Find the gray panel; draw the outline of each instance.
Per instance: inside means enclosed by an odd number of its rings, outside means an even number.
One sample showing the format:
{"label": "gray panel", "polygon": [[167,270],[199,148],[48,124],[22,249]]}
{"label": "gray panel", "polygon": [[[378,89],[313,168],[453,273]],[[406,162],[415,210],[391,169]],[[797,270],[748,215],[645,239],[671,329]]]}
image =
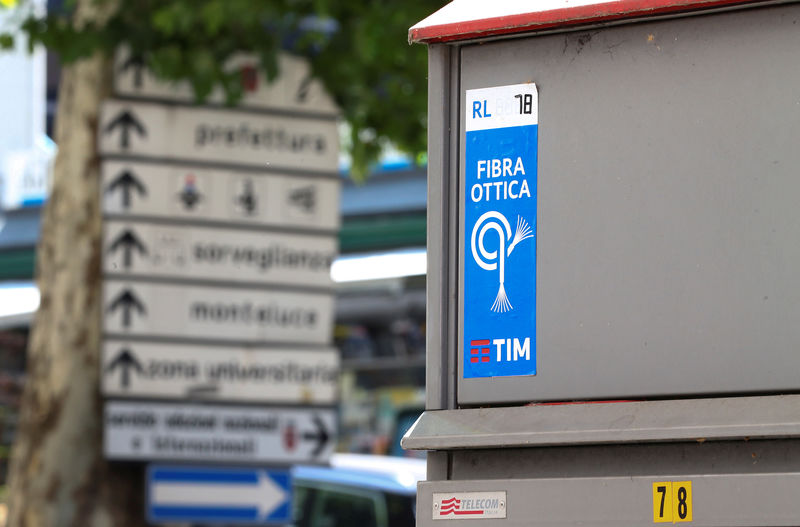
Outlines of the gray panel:
{"label": "gray panel", "polygon": [[[743,474],[800,472],[800,442],[796,440],[718,441],[550,447],[544,448],[510,448],[486,450],[460,450],[452,452],[452,469],[447,478],[451,480],[491,479],[523,479],[536,478],[648,476],[656,474],[670,477],[685,474]],[[430,480],[446,479],[428,476]]]}
{"label": "gray panel", "polygon": [[428,142],[428,203],[427,220],[427,306],[426,319],[428,327],[426,345],[426,409],[440,409],[454,407],[454,384],[446,372],[452,372],[453,354],[445,352],[452,346],[450,326],[452,322],[452,311],[448,307],[448,300],[451,294],[452,243],[446,226],[451,225],[450,196],[454,194],[451,187],[453,159],[449,126],[453,96],[451,89],[451,46],[433,45],[429,47],[429,79],[428,102],[429,109]]}
{"label": "gray panel", "polygon": [[795,275],[800,268],[799,147],[800,128],[799,5],[792,5],[613,27],[602,30],[500,41],[462,47],[461,96],[468,89],[533,81],[539,87],[539,180],[537,306],[538,376],[466,380],[459,379],[459,404],[498,402],[794,391],[800,389],[800,282]]}
{"label": "gray panel", "polygon": [[527,406],[433,411],[426,411],[401,441],[403,448],[425,450],[476,449],[564,445],[626,443],[676,440],[689,441],[800,437],[800,395],[767,397],[747,397],[596,404]]}
{"label": "gray panel", "polygon": [[446,520],[432,520],[433,492],[507,491],[507,519],[497,520],[472,519],[466,523],[471,527],[495,526],[502,527],[563,525],[633,527],[653,524],[653,483],[664,481],[692,481],[693,519],[689,524],[696,527],[781,526],[797,525],[797,520],[800,516],[800,501],[796,498],[800,490],[800,473],[771,474],[694,475],[690,473],[671,476],[601,478],[570,478],[468,481],[435,481],[420,483],[418,488],[417,527],[449,525]]}
{"label": "gray panel", "polygon": [[426,472],[426,479],[435,479],[437,480],[449,478],[449,454],[445,452],[428,452],[426,458],[427,463]]}

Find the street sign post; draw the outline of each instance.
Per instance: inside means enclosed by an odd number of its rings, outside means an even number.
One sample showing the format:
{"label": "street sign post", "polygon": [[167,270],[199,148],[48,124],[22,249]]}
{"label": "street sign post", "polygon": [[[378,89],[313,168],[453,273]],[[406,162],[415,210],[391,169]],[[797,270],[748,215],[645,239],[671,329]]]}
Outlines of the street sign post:
{"label": "street sign post", "polygon": [[170,222],[190,221],[196,224],[223,224],[229,226],[271,227],[278,229],[293,229],[332,233],[339,228],[339,206],[338,191],[340,179],[338,175],[321,176],[293,175],[246,170],[218,169],[194,165],[171,164],[167,165],[124,161],[105,161],[102,168],[102,208],[106,217],[146,219]]}
{"label": "street sign post", "polygon": [[338,139],[335,120],[303,117],[288,117],[250,112],[216,109],[200,109],[135,102],[109,100],[103,104],[100,121],[99,149],[101,154],[109,156],[134,156],[157,160],[171,160],[232,166],[253,166],[262,168],[313,171],[330,174],[335,171],[338,161]]}
{"label": "street sign post", "polygon": [[335,447],[336,421],[335,409],[330,408],[272,408],[248,406],[222,406],[144,402],[110,401],[105,406],[105,451],[107,459],[148,461],[165,460],[207,462],[211,460],[242,464],[262,464],[325,463]]}
{"label": "street sign post", "polygon": [[225,67],[242,74],[244,95],[239,107],[227,107],[220,91],[213,92],[207,105],[197,106],[190,86],[156,80],[141,59],[122,49],[115,58],[115,98],[103,102],[98,129],[98,147],[102,160],[99,198],[104,219],[102,242],[103,291],[101,389],[106,398],[104,447],[107,460],[234,464],[240,467],[150,467],[148,474],[148,520],[154,523],[284,524],[291,522],[291,486],[287,467],[294,463],[326,463],[335,445],[339,357],[332,341],[334,293],[330,270],[337,253],[339,190],[337,110],[318,82],[310,77],[308,65],[295,57],[281,56],[282,77],[268,85],[252,57],[238,56]]}
{"label": "street sign post", "polygon": [[417,526],[474,520],[485,526],[636,526],[665,523],[717,526],[782,526],[796,519],[800,449],[799,405],[800,284],[795,275],[800,262],[797,166],[800,159],[794,140],[800,133],[800,109],[797,99],[800,2],[637,0],[480,3],[456,0],[410,29],[410,40],[429,44],[428,263],[426,410],[401,442],[405,448],[428,451],[428,481],[419,486]]}
{"label": "street sign post", "polygon": [[[312,114],[321,116],[334,117],[338,115],[337,107],[320,82],[311,76],[309,66],[303,59],[287,54],[282,54],[277,58],[282,78],[277,82],[269,83],[259,68],[259,61],[256,57],[248,56],[243,54],[232,59],[227,66],[228,71],[239,71],[245,87],[241,103],[242,107],[278,111],[284,113]],[[167,83],[157,78],[147,69],[143,60],[139,57],[134,56],[126,49],[120,49],[115,56],[114,90],[117,95],[148,100],[190,102],[194,100],[194,92],[189,83]],[[216,89],[209,95],[209,104],[223,106],[226,102],[225,95],[221,89]]]}
{"label": "street sign post", "polygon": [[156,279],[216,281],[331,288],[330,267],[337,253],[337,241],[328,235],[313,235],[179,225],[165,225],[107,221],[104,230],[104,271],[107,276],[123,277],[143,275]]}
{"label": "street sign post", "polygon": [[282,524],[291,522],[292,479],[288,469],[231,468],[188,466],[150,465],[147,472],[147,518],[150,523],[171,523],[232,524]]}
{"label": "street sign post", "polygon": [[277,290],[256,291],[226,288],[168,284],[153,282],[115,281],[107,280],[104,290],[104,331],[110,337],[179,340],[236,343],[309,343],[323,345],[329,343],[333,314],[333,299],[331,293],[313,293]]}
{"label": "street sign post", "polygon": [[232,401],[301,404],[336,404],[339,358],[336,349],[252,347],[218,346],[108,340],[104,343],[102,367],[102,391],[109,396],[153,399],[227,400]]}

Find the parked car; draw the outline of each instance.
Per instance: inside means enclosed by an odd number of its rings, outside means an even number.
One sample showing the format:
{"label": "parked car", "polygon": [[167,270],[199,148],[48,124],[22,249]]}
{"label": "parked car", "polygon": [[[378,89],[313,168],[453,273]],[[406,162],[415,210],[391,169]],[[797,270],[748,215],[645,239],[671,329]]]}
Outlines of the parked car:
{"label": "parked car", "polygon": [[309,466],[298,466],[294,468],[294,496],[293,511],[296,527],[411,527],[415,526],[416,483],[425,479],[426,465],[425,460],[354,454],[333,454],[329,467]]}

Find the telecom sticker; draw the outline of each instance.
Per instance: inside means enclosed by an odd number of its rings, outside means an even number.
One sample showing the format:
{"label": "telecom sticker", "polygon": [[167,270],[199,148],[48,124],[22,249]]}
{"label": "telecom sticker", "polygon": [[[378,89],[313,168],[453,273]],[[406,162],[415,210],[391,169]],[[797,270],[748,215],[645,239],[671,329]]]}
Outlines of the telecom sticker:
{"label": "telecom sticker", "polygon": [[432,520],[477,519],[506,519],[506,491],[497,491],[495,492],[466,492],[444,493],[433,493],[433,501]]}
{"label": "telecom sticker", "polygon": [[462,245],[464,267],[463,288],[463,378],[536,375],[536,269],[538,96],[535,83],[520,84],[466,91],[466,124],[464,198],[464,225]]}

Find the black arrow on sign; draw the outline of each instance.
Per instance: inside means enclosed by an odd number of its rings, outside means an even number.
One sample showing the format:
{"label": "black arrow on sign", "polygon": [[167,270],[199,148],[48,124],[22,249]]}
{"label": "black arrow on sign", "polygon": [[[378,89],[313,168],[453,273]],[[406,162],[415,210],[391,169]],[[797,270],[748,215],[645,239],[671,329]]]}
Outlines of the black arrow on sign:
{"label": "black arrow on sign", "polygon": [[134,68],[134,88],[141,88],[143,79],[144,61],[142,57],[137,55],[131,55],[119,68],[119,72],[124,72],[131,68]]}
{"label": "black arrow on sign", "polygon": [[324,424],[318,415],[314,414],[312,418],[317,431],[311,432],[305,432],[302,437],[305,441],[316,441],[317,443],[312,453],[312,457],[316,457],[320,454],[327,444],[330,438],[329,434]]}
{"label": "black arrow on sign", "polygon": [[143,256],[147,254],[147,250],[140,240],[136,236],[133,231],[126,229],[116,239],[109,247],[108,252],[111,253],[115,253],[121,246],[123,250],[123,265],[126,270],[132,265],[132,253],[134,249]]}
{"label": "black arrow on sign", "polygon": [[306,102],[308,95],[309,89],[314,78],[309,74],[302,80],[297,90],[296,95],[296,101],[302,103]]}
{"label": "black arrow on sign", "polygon": [[257,205],[257,198],[253,189],[253,185],[251,180],[246,180],[244,183],[243,193],[236,197],[246,214],[251,215],[255,213]]}
{"label": "black arrow on sign", "polygon": [[129,327],[131,322],[131,312],[135,309],[139,314],[143,315],[146,313],[146,309],[131,291],[126,289],[122,291],[112,303],[108,307],[106,311],[110,313],[115,312],[118,308],[122,308],[122,323],[125,328]]}
{"label": "black arrow on sign", "polygon": [[129,208],[131,200],[131,191],[135,190],[140,196],[147,195],[146,189],[139,179],[129,170],[124,170],[107,186],[105,191],[108,193],[112,193],[119,188],[121,189],[122,203],[123,208],[127,210]]}
{"label": "black arrow on sign", "polygon": [[129,142],[131,129],[137,132],[139,136],[143,137],[146,136],[146,130],[137,118],[128,110],[124,110],[105,127],[104,132],[106,134],[113,132],[113,130],[119,126],[121,129],[120,139],[121,137],[120,147],[126,150],[129,146]]}
{"label": "black arrow on sign", "polygon": [[105,369],[105,373],[113,373],[117,368],[121,368],[121,383],[123,388],[128,389],[130,382],[130,374],[133,369],[137,374],[142,374],[144,370],[139,362],[129,349],[125,348],[120,350],[119,354]]}

